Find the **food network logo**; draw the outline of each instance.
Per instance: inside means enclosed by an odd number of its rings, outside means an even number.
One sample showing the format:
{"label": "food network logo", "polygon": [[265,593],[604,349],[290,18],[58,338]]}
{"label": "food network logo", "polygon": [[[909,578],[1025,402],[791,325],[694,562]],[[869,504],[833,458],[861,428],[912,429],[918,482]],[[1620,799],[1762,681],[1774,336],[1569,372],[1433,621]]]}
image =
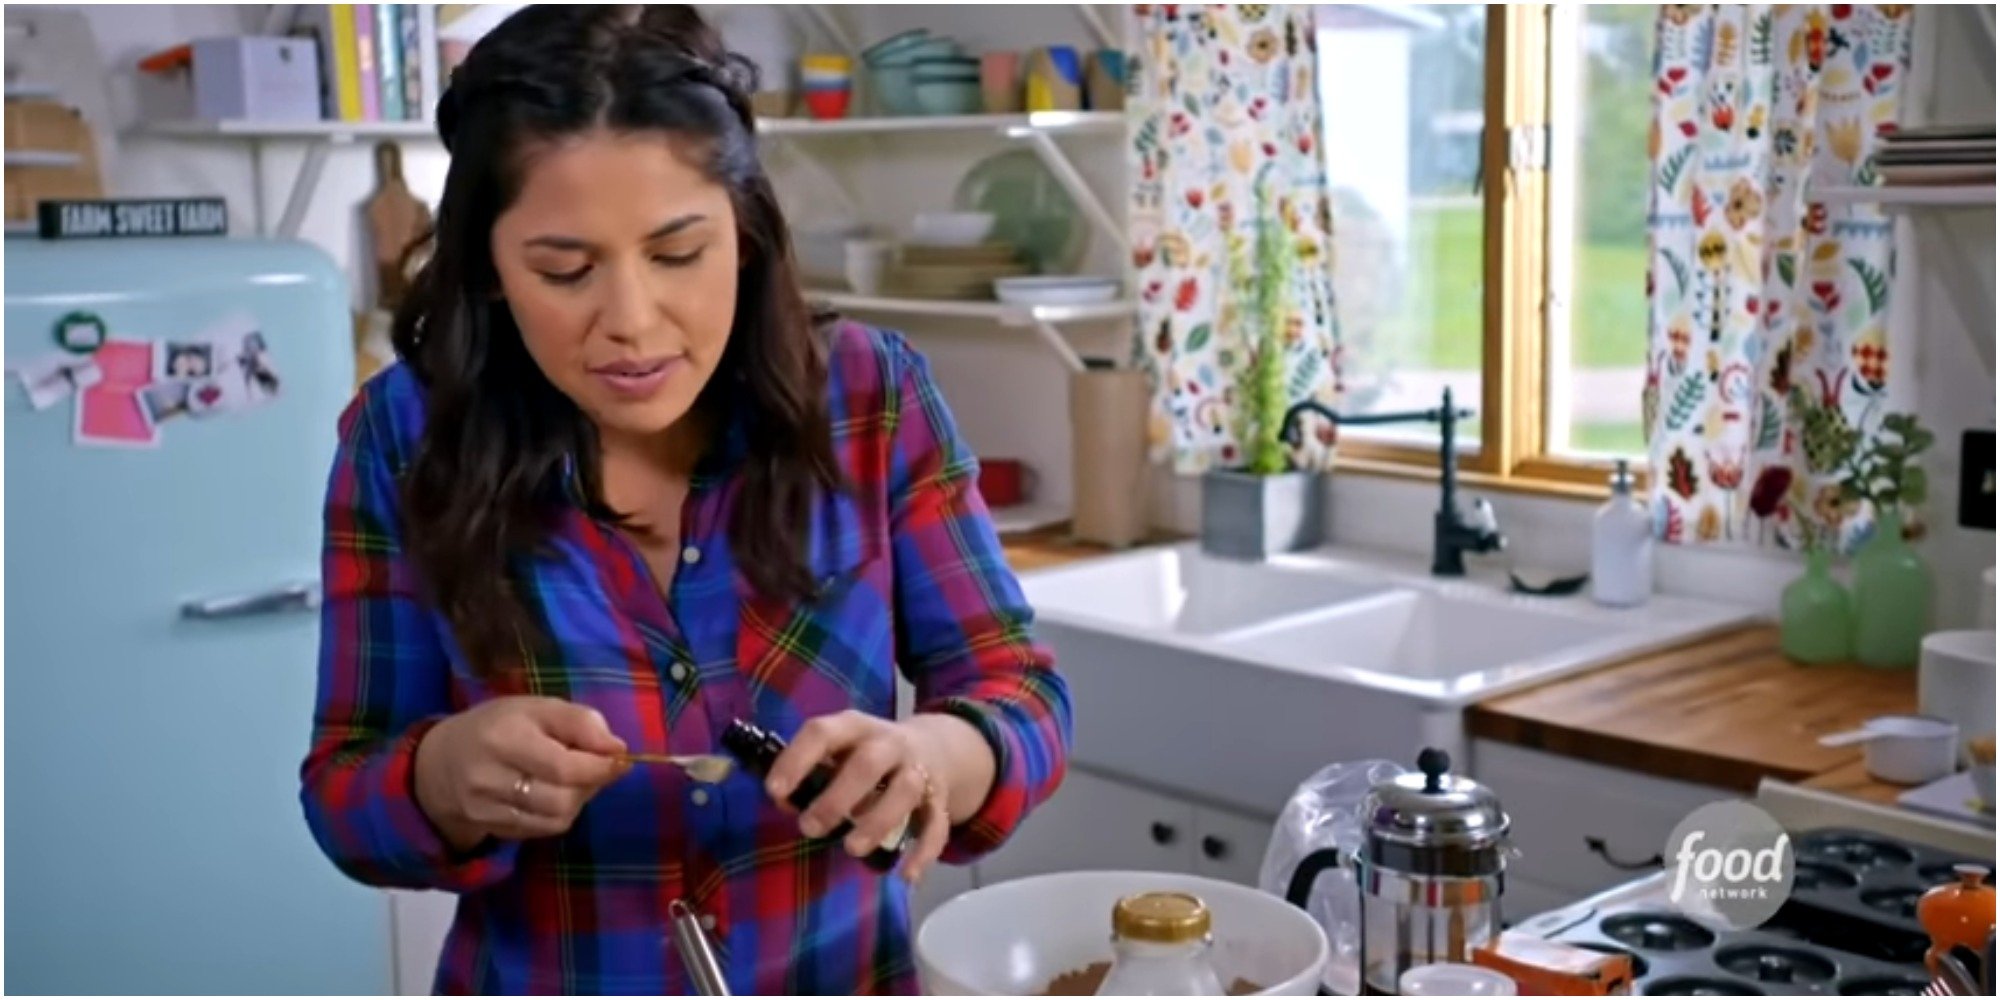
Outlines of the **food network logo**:
{"label": "food network logo", "polygon": [[1669,860],[1669,901],[1691,915],[1743,930],[1758,926],[1775,916],[1790,894],[1796,869],[1791,837],[1769,814],[1745,801],[1716,802],[1694,811],[1675,828],[1662,855]]}

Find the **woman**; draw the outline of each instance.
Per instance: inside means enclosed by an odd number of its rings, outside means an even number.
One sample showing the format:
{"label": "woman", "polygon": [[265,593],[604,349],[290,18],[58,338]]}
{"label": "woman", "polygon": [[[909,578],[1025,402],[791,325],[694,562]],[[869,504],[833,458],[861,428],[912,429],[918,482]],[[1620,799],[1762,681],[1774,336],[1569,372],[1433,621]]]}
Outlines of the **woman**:
{"label": "woman", "polygon": [[[858,993],[914,990],[908,887],[935,860],[965,862],[995,848],[1061,780],[1070,739],[1070,707],[973,485],[975,466],[921,359],[898,337],[850,323],[816,323],[800,296],[784,221],[758,162],[747,99],[714,34],[684,7],[533,7],[515,15],[472,49],[438,108],[438,129],[452,155],[431,255],[395,321],[399,363],[372,379],[345,413],[326,503],[322,658],[313,745],[302,771],[305,812],[321,847],[348,875],[371,884],[441,889],[461,895],[435,984],[441,992],[688,992],[691,983],[667,937],[667,904],[682,898],[703,917],[737,993]],[[626,752],[714,754],[722,728],[739,717],[792,739],[765,783],[742,771],[708,785],[667,766],[622,764]],[[856,859],[906,821],[918,832],[897,877],[882,877]],[[823,761],[838,777],[803,814],[777,804]],[[897,672],[915,686],[915,712],[896,719]],[[844,842],[821,837],[845,817],[854,823]]]}

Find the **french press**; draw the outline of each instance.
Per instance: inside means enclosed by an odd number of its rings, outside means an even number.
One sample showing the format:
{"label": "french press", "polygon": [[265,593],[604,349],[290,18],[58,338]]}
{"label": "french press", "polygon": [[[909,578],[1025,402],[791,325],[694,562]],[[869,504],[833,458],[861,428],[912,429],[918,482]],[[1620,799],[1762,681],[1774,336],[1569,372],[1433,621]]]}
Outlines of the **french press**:
{"label": "french press", "polygon": [[1351,857],[1334,847],[1309,854],[1294,872],[1285,894],[1290,903],[1305,909],[1317,876],[1344,863],[1352,868],[1360,897],[1360,981],[1364,994],[1395,995],[1401,973],[1416,966],[1441,962],[1470,963],[1473,950],[1499,936],[1509,820],[1492,792],[1468,778],[1449,775],[1450,759],[1444,751],[1432,748],[1418,754],[1418,771],[1376,784],[1364,801],[1362,845]]}

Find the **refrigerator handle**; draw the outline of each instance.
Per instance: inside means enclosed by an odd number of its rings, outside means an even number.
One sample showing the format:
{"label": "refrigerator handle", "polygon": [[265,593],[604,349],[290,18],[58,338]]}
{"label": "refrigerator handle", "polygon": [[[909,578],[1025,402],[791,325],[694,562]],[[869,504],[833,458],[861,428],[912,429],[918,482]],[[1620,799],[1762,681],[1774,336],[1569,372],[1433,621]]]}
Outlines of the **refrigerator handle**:
{"label": "refrigerator handle", "polygon": [[190,620],[219,620],[316,610],[321,604],[321,588],[318,582],[307,581],[288,584],[261,592],[187,601],[181,607],[181,617]]}

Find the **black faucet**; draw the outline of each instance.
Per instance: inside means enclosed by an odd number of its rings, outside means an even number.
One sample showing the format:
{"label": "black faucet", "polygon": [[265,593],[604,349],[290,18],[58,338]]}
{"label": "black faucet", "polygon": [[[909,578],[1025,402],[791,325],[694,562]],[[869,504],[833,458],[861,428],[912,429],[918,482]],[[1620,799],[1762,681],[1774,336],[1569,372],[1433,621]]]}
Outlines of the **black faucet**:
{"label": "black faucet", "polygon": [[1430,409],[1370,414],[1342,415],[1312,399],[1297,403],[1286,411],[1279,437],[1293,447],[1298,444],[1300,414],[1312,412],[1337,425],[1373,425],[1415,422],[1434,423],[1440,425],[1440,505],[1434,517],[1434,548],[1431,572],[1437,576],[1459,577],[1465,574],[1463,555],[1467,552],[1488,553],[1505,547],[1505,539],[1498,528],[1490,503],[1482,498],[1474,502],[1478,517],[1468,522],[1457,502],[1455,432],[1456,421],[1472,417],[1472,410],[1454,407],[1450,387],[1444,388],[1440,407]]}

